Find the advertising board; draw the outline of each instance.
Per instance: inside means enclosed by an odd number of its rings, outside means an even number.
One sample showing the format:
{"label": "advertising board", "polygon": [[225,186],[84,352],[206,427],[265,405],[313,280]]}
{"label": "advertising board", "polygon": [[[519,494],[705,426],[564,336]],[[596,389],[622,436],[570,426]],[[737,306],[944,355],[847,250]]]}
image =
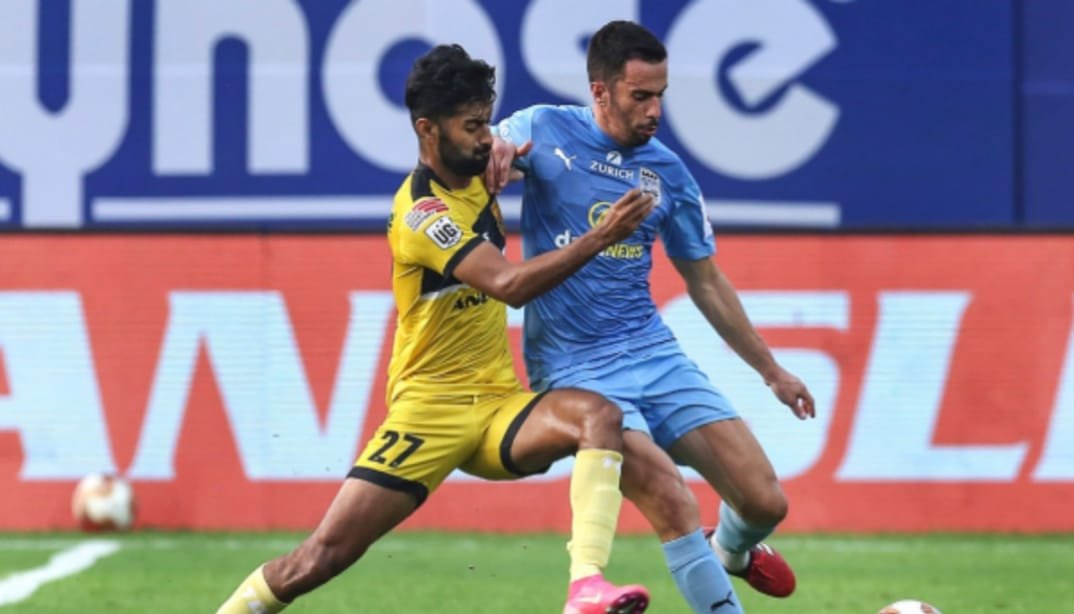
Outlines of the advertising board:
{"label": "advertising board", "polygon": [[[90,471],[116,472],[130,479],[139,495],[142,526],[209,528],[309,527],[316,522],[364,442],[385,414],[384,385],[394,326],[387,243],[383,237],[332,235],[131,235],[25,234],[0,243],[0,529],[71,527],[69,499],[75,481]],[[817,401],[817,419],[801,423],[774,399],[757,376],[727,349],[692,305],[671,264],[658,252],[651,285],[661,312],[689,354],[736,406],[767,449],[792,503],[786,529],[831,531],[940,530],[1072,531],[1069,502],[1074,495],[1074,237],[741,235],[720,238],[717,261],[736,285],[751,317],[781,363],[808,383]],[[543,477],[493,485],[456,473],[407,524],[411,527],[516,531],[567,528],[569,462],[561,462]],[[715,520],[715,496],[689,473],[710,522]],[[627,531],[645,530],[644,520],[628,505],[622,525]],[[510,335],[517,353],[521,312],[510,311]]]}

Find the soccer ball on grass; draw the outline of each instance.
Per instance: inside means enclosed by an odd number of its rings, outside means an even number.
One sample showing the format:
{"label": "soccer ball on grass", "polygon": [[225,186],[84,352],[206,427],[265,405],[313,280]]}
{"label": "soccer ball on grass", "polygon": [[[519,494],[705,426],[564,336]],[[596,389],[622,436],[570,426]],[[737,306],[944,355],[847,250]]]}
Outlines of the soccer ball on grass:
{"label": "soccer ball on grass", "polygon": [[90,474],[83,478],[76,487],[72,499],[72,510],[75,520],[84,531],[118,531],[130,529],[134,521],[136,505],[133,490],[128,482],[119,477],[102,474]]}
{"label": "soccer ball on grass", "polygon": [[877,614],[942,614],[938,608],[928,603],[916,600],[900,600],[881,609]]}

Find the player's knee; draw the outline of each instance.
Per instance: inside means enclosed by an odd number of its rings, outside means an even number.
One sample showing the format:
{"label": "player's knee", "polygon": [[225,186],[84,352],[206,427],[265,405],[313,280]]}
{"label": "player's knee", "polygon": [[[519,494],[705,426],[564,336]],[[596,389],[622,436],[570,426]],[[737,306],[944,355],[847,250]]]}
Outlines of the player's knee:
{"label": "player's knee", "polygon": [[777,488],[767,490],[763,495],[753,497],[739,505],[737,511],[744,521],[753,526],[770,527],[778,525],[787,515],[789,508],[788,502],[781,489]]}
{"label": "player's knee", "polygon": [[609,432],[621,434],[623,421],[623,416],[622,412],[618,406],[601,397],[591,401],[589,409],[586,412],[586,420],[593,429],[603,432]]}
{"label": "player's knee", "polygon": [[580,447],[596,447],[614,449],[622,449],[622,433],[623,415],[619,407],[604,398],[597,395],[588,395],[584,403],[584,408],[580,413],[582,423]]}

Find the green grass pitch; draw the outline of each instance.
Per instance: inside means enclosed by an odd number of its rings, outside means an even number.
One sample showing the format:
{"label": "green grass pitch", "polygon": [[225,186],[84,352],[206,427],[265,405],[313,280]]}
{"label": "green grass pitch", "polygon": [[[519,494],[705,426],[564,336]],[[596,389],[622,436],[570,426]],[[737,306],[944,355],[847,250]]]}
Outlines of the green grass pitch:
{"label": "green grass pitch", "polygon": [[[1045,614],[1074,613],[1074,535],[1032,537],[980,535],[924,535],[920,536],[777,536],[771,543],[781,549],[799,572],[799,590],[784,601],[759,596],[736,579],[736,589],[749,613],[874,613],[885,604],[905,597],[930,600],[947,614],[996,612]],[[565,591],[566,557],[563,535],[496,535],[402,532],[383,539],[358,564],[321,589],[301,599],[287,612],[336,613],[371,612],[399,613],[422,612],[481,614],[560,612]],[[303,535],[292,533],[168,533],[140,532],[128,535],[0,534],[0,587],[15,574],[44,566],[54,554],[88,539],[115,539],[122,548],[83,572],[44,584],[26,600],[0,607],[0,613],[174,613],[211,612],[242,578],[259,563],[291,548]],[[658,542],[649,536],[619,536],[607,575],[616,582],[644,582],[654,594],[650,613],[689,612],[665,570]]]}

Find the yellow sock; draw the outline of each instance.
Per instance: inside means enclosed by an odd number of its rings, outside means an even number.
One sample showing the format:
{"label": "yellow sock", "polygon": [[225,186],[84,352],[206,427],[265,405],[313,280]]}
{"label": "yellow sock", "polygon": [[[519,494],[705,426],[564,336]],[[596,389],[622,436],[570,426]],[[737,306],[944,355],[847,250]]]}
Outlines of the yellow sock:
{"label": "yellow sock", "polygon": [[586,449],[577,452],[570,485],[570,498],[572,509],[572,534],[568,548],[571,560],[570,569],[571,581],[602,572],[609,559],[622,500],[619,484],[623,456],[612,450]]}
{"label": "yellow sock", "polygon": [[268,585],[263,574],[263,565],[249,575],[239,586],[227,601],[218,608],[217,614],[274,614],[283,610],[288,604],[277,599]]}

